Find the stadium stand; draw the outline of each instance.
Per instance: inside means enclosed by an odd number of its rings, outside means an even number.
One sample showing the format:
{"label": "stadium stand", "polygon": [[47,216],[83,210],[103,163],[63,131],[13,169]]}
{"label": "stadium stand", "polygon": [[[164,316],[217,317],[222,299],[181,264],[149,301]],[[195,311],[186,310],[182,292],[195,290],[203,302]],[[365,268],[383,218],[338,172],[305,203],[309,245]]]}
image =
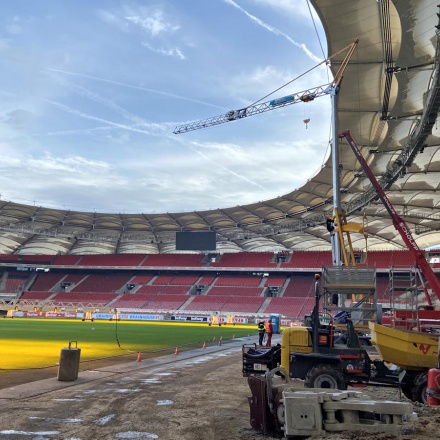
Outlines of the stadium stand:
{"label": "stadium stand", "polygon": [[285,276],[269,276],[271,277],[267,277],[264,286],[266,287],[270,286],[279,287],[283,286],[285,284],[287,277]]}
{"label": "stadium stand", "polygon": [[118,299],[111,304],[111,308],[116,308],[139,309],[143,308],[156,294],[141,294],[137,293],[136,295],[129,294],[125,294],[121,295]]}
{"label": "stadium stand", "polygon": [[141,266],[158,267],[156,266],[185,267],[201,267],[203,264],[204,254],[153,254],[147,256],[142,263]]}
{"label": "stadium stand", "polygon": [[147,284],[153,279],[153,275],[137,275],[130,279],[130,283],[135,284]]}
{"label": "stadium stand", "polygon": [[135,294],[153,294],[155,295],[161,292],[166,287],[163,285],[142,285],[136,290]]}
{"label": "stadium stand", "polygon": [[219,276],[215,282],[215,286],[257,286],[261,283],[262,277],[260,276]]}
{"label": "stadium stand", "polygon": [[197,280],[199,279],[199,275],[177,275],[171,280],[170,284],[173,285],[192,285],[196,284]]}
{"label": "stadium stand", "polygon": [[107,305],[119,296],[113,293],[102,293],[66,292],[61,292],[52,297],[51,301],[54,305],[59,306],[66,307],[70,306],[79,307],[103,307]]}
{"label": "stadium stand", "polygon": [[170,284],[170,283],[174,277],[174,275],[159,275],[161,276],[157,276],[152,282],[153,285],[166,285]]}
{"label": "stadium stand", "polygon": [[[211,260],[201,267],[203,254],[173,254],[149,255],[145,254],[131,255],[92,255],[40,256],[26,260],[27,256],[5,255],[0,260],[5,266],[1,273],[0,292],[11,292],[21,305],[46,305],[50,307],[101,307],[157,311],[242,313],[247,315],[278,313],[289,318],[301,319],[312,310],[314,302],[314,273],[321,269],[322,265],[331,261],[331,252],[319,251],[297,251],[282,253],[282,259],[274,266],[265,267],[260,271],[243,271],[243,263],[271,262],[280,255],[267,252],[250,257],[249,252],[221,255],[218,262],[232,266],[209,267]],[[405,266],[409,267],[414,265],[410,251],[369,251],[369,264],[379,269],[376,285],[378,302],[388,307],[390,296],[388,274],[390,267]],[[19,273],[15,266],[26,266]],[[159,262],[159,266],[149,266],[155,261]],[[195,266],[181,266],[187,264],[198,262]],[[42,267],[42,262],[52,262]],[[361,254],[364,261],[368,254]],[[129,260],[134,266],[126,265]],[[168,266],[174,263],[178,266]]]}
{"label": "stadium stand", "polygon": [[311,313],[313,309],[315,301],[315,298],[294,297],[290,297],[286,298],[282,297],[274,297],[276,298],[271,298],[270,302],[266,308],[264,309],[264,313],[280,313],[281,309],[283,314],[292,318],[292,319],[303,320],[304,316]]}
{"label": "stadium stand", "polygon": [[331,252],[325,251],[294,251],[291,255],[290,261],[280,263],[280,267],[289,268],[322,270],[321,269],[323,265],[332,265],[332,257]]}
{"label": "stadium stand", "polygon": [[34,301],[41,301],[45,300],[54,294],[52,292],[44,291],[24,291],[20,298],[21,303],[29,300]]}
{"label": "stadium stand", "polygon": [[203,275],[199,281],[198,282],[199,285],[203,285],[208,286],[214,283],[215,279],[215,276],[211,275]]}
{"label": "stadium stand", "polygon": [[5,292],[14,293],[19,291],[23,289],[28,279],[28,275],[24,275],[15,274],[8,272],[4,272],[2,279],[1,288],[1,292]]}
{"label": "stadium stand", "polygon": [[311,277],[290,277],[289,281],[282,294],[283,297],[305,297],[314,295],[314,279],[311,279]]}
{"label": "stadium stand", "polygon": [[227,296],[220,296],[194,296],[191,302],[181,309],[185,311],[208,311],[212,312],[221,310],[227,299]]}
{"label": "stadium stand", "polygon": [[223,296],[228,296],[232,295],[241,296],[259,296],[263,293],[263,288],[253,287],[236,287],[216,286],[212,286],[207,293],[207,296],[214,296],[218,295]]}
{"label": "stadium stand", "polygon": [[364,261],[370,266],[374,266],[378,269],[388,269],[392,266],[414,266],[415,262],[414,258],[410,251],[408,250],[392,251],[385,250],[381,251],[369,251],[367,255],[367,261]]}
{"label": "stadium stand", "polygon": [[169,295],[161,293],[152,299],[148,301],[145,307],[149,309],[160,310],[177,310],[190,298],[186,295],[181,295],[175,294]]}
{"label": "stadium stand", "polygon": [[250,252],[240,252],[238,253],[226,253],[222,254],[219,260],[211,263],[211,266],[216,267],[238,267],[261,268],[265,268],[274,267],[278,264],[272,261],[274,257],[274,252],[258,252],[254,253]]}
{"label": "stadium stand", "polygon": [[160,292],[163,294],[188,294],[188,293],[192,286],[186,285],[169,285],[164,287],[164,289]]}
{"label": "stadium stand", "polygon": [[125,287],[131,278],[131,275],[109,274],[101,275],[103,274],[89,274],[81,283],[69,291],[74,292],[79,292],[113,292]]}
{"label": "stadium stand", "polygon": [[119,266],[132,267],[140,265],[145,257],[144,255],[136,254],[124,254],[120,255],[110,254],[105,254],[103,255],[86,255],[82,257],[78,263],[78,265],[83,266],[90,266],[103,267],[110,266],[115,267]]}
{"label": "stadium stand", "polygon": [[265,298],[259,297],[232,296],[228,296],[227,300],[220,310],[227,312],[256,313],[259,311],[264,302]]}
{"label": "stadium stand", "polygon": [[57,284],[61,283],[61,281],[66,275],[66,273],[46,272],[40,272],[37,276],[35,280],[29,288],[28,290],[33,291],[50,291],[55,288]]}

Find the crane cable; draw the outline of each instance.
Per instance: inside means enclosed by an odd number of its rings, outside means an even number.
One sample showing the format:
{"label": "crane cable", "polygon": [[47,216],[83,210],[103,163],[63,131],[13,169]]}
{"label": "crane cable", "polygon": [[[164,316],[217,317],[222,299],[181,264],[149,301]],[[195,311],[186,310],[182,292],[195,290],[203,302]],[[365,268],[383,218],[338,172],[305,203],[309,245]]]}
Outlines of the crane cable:
{"label": "crane cable", "polygon": [[309,73],[321,65],[325,63],[327,63],[333,58],[348,49],[353,47],[353,43],[351,43],[332,55],[326,58],[319,63],[317,64],[313,67],[294,78],[263,97],[248,106],[249,107],[256,105],[256,104],[265,99],[300,78]]}
{"label": "crane cable", "polygon": [[317,37],[322,53],[322,54],[325,59],[325,55],[323,47],[317,29],[313,16],[312,11],[310,6],[310,2],[311,1],[307,0],[307,4],[310,15],[315,31]]}
{"label": "crane cable", "polygon": [[[313,16],[309,0],[307,0],[307,4],[310,16],[315,32],[323,57],[324,59],[325,57],[325,53],[323,47]],[[309,113],[307,117],[305,117],[303,121],[306,125],[306,129],[308,128],[308,124],[310,121],[310,107],[309,109]],[[330,81],[329,79],[329,75],[328,70],[326,71],[327,75],[327,80]]]}

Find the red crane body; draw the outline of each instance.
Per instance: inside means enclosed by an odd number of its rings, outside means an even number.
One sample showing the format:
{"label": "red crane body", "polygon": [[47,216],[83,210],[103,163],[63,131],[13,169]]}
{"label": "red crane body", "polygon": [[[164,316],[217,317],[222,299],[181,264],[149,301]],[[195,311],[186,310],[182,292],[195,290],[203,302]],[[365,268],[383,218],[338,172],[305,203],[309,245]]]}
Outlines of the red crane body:
{"label": "red crane body", "polygon": [[[415,258],[416,265],[424,276],[438,299],[440,300],[440,282],[436,275],[427,261],[425,257],[424,251],[420,249],[412,235],[411,231],[403,219],[397,213],[382,187],[377,180],[365,159],[351,136],[350,131],[347,130],[339,134],[340,139],[345,138],[361,165],[363,169],[376,191],[378,195],[391,217],[395,228],[399,232],[402,239]],[[425,292],[429,305],[433,305],[429,297]]]}

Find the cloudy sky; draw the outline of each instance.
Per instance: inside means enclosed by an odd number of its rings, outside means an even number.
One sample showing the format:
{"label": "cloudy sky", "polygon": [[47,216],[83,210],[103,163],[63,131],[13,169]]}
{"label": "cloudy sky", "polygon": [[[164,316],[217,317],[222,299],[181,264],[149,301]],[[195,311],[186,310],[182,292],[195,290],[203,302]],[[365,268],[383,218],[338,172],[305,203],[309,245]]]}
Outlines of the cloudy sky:
{"label": "cloudy sky", "polygon": [[[105,212],[146,213],[175,212],[222,208],[260,201],[284,194],[300,186],[321,167],[327,157],[330,134],[330,97],[324,96],[308,104],[297,104],[223,125],[179,135],[171,133],[177,125],[222,114],[254,103],[267,96],[264,101],[328,83],[330,76],[325,67],[313,69],[326,55],[326,41],[319,20],[306,0],[92,0],[63,1],[55,0],[16,0],[2,3],[0,21],[0,99],[0,199],[60,209]],[[302,76],[275,93],[271,93],[301,75]]]}

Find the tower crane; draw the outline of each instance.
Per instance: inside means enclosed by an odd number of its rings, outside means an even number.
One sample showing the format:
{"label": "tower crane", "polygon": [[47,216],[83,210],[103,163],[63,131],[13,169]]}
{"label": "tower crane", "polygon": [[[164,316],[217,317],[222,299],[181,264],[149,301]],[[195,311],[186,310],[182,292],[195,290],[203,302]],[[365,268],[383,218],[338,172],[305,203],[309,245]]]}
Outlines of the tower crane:
{"label": "tower crane", "polygon": [[[338,136],[339,131],[338,129],[336,116],[338,95],[345,71],[360,41],[357,38],[354,42],[339,51],[318,64],[327,63],[334,57],[343,52],[347,52],[333,80],[328,84],[261,103],[257,103],[237,110],[232,110],[224,114],[206,119],[194,121],[183,125],[177,126],[172,133],[177,134],[185,133],[192,131],[242,119],[251,116],[301,102],[309,102],[317,98],[328,94],[331,98],[332,104],[332,143],[333,147],[332,156],[332,170],[333,202],[335,217],[342,216],[340,197],[339,164],[339,152],[337,146],[339,141]],[[341,265],[341,244],[337,235],[332,234],[331,239],[333,264],[337,266]]]}
{"label": "tower crane", "polygon": [[[316,87],[265,102],[253,104],[243,108],[235,110],[231,110],[224,114],[212,117],[202,120],[193,121],[176,127],[173,132],[175,134],[180,134],[229,122],[266,112],[290,105],[302,102],[308,102],[312,101],[316,98],[326,95],[330,95],[338,91],[343,78],[344,72],[355,50],[359,41],[358,39],[348,46],[349,50],[332,82]],[[347,48],[342,49],[342,50],[320,63],[328,62],[333,57]]]}
{"label": "tower crane", "polygon": [[180,134],[229,122],[273,110],[293,104],[301,102],[310,102],[319,97],[330,94],[333,86],[333,83],[323,85],[279,98],[245,107],[240,109],[228,111],[227,113],[202,120],[195,121],[182,125],[176,127],[173,132],[175,134]]}

